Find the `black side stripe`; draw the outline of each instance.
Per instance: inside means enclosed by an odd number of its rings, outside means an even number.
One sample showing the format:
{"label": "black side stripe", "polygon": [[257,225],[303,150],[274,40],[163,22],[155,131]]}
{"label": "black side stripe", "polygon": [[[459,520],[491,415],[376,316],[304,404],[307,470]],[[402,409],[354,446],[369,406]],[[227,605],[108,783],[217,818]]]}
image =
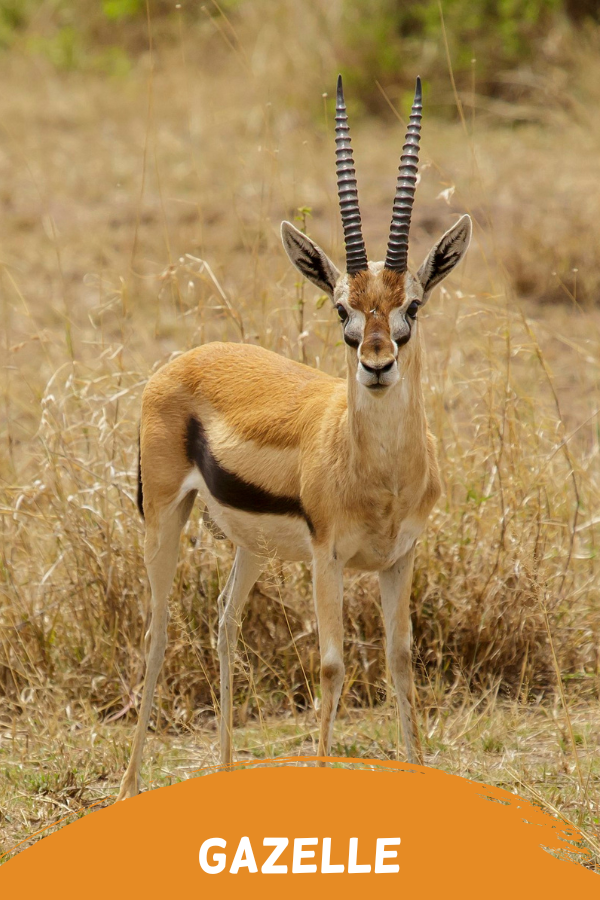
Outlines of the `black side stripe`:
{"label": "black side stripe", "polygon": [[140,437],[138,432],[138,474],[137,497],[137,507],[143,520],[144,518],[143,495],[143,490],[141,470],[141,454]]}
{"label": "black side stripe", "polygon": [[286,515],[304,518],[312,535],[314,527],[299,498],[276,495],[243,479],[221,466],[212,453],[203,427],[200,421],[192,416],[188,421],[186,435],[186,453],[188,461],[197,466],[212,496],[219,502],[232,508],[251,513]]}

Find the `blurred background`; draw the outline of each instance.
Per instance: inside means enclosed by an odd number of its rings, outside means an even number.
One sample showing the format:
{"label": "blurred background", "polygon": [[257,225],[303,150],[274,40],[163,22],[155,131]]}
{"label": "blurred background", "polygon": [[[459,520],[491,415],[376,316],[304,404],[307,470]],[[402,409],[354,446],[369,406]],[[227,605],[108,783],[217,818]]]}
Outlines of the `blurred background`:
{"label": "blurred background", "polygon": [[[598,694],[600,687],[599,507],[600,245],[600,6],[591,0],[328,0],[257,2],[0,0],[0,524],[0,852],[68,812],[112,796],[126,762],[144,672],[142,642],[148,615],[148,589],[142,558],[143,529],[135,504],[140,395],[150,373],[174,354],[214,338],[252,342],[342,376],[345,355],[330,303],[291,269],[279,240],[279,222],[290,218],[344,264],[334,173],[334,89],[338,71],[344,76],[369,258],[383,258],[399,157],[417,73],[424,81],[422,160],[411,236],[410,265],[416,269],[435,240],[465,211],[474,217],[474,239],[466,261],[431,299],[423,320],[428,362],[424,387],[431,430],[437,437],[444,492],[419,547],[412,598],[419,711],[427,764],[513,789],[573,818],[594,850],[598,845]],[[235,698],[237,757],[316,752],[319,659],[308,569],[273,562],[253,592],[244,623]],[[199,508],[186,529],[171,605],[170,639],[145,760],[145,784],[166,784],[217,758],[216,600],[231,565],[232,547],[203,528]],[[346,579],[346,679],[333,752],[387,758],[403,752],[385,660],[376,578],[351,572]]]}

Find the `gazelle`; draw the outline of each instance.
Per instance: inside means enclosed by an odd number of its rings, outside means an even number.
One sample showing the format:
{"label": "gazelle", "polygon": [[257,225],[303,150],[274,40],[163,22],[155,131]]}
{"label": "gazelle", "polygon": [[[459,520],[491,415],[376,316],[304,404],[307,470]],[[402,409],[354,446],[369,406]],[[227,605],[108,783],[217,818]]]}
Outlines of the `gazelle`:
{"label": "gazelle", "polygon": [[130,762],[122,781],[119,800],[136,795],[143,747],[157,679],[163,661],[167,635],[168,596],[175,572],[181,531],[199,493],[212,519],[237,547],[233,568],[219,600],[220,728],[222,764],[232,764],[232,667],[244,605],[262,569],[265,552],[285,560],[311,562],[320,648],[322,697],[319,756],[328,756],[344,675],[342,610],[344,568],[378,572],[389,660],[409,761],[423,762],[414,709],[409,605],[415,544],[441,491],[433,440],[426,423],[421,381],[422,355],[419,314],[434,288],[465,255],[471,236],[471,221],[466,214],[435,244],[415,276],[407,270],[408,236],[417,177],[422,100],[419,78],[400,164],[385,262],[368,263],[363,237],[347,116],[340,76],[337,91],[336,122],[337,183],[346,250],[346,273],[341,273],[316,243],[285,221],[280,232],[288,257],[304,276],[328,294],[339,317],[346,348],[347,378],[338,379],[253,345],[211,342],[181,355],[151,376],[142,398],[138,505],[146,521],[145,557],[152,593],[152,621],[146,637],[147,670]]}

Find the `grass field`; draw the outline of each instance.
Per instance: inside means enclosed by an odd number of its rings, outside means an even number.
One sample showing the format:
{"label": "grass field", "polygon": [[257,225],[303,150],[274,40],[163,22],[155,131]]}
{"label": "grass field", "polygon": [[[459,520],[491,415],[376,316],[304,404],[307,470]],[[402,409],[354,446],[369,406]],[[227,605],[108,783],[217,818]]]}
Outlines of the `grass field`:
{"label": "grass field", "polygon": [[[143,529],[135,504],[139,401],[145,380],[173,354],[214,338],[251,341],[340,375],[345,362],[335,317],[311,286],[298,284],[279,242],[279,221],[296,217],[340,264],[343,257],[335,191],[332,107],[321,95],[335,85],[336,61],[309,15],[302,36],[286,3],[281,14],[267,29],[249,11],[240,22],[216,17],[195,33],[182,28],[163,43],[154,33],[152,47],[121,72],[58,68],[46,57],[17,46],[0,58],[0,263],[2,353],[0,479],[0,853],[67,813],[113,795],[125,765],[141,689],[148,592],[142,558]],[[426,399],[431,430],[436,434],[444,490],[419,549],[413,596],[416,669],[426,764],[520,792],[579,825],[595,853],[600,843],[598,701],[600,686],[599,508],[600,316],[598,305],[600,130],[587,111],[598,99],[598,62],[582,49],[579,69],[567,84],[550,71],[529,105],[507,110],[476,94],[454,97],[449,79],[424,126],[422,164],[411,243],[411,266],[417,266],[437,236],[466,210],[475,218],[474,240],[465,264],[430,301],[424,317],[427,350]],[[244,625],[236,683],[236,752],[254,757],[315,751],[319,661],[308,570],[272,562],[252,595]],[[232,561],[232,548],[205,530],[198,509],[186,529],[171,607],[170,641],[145,758],[144,783],[165,784],[216,760],[216,599]],[[346,579],[346,679],[333,752],[387,758],[403,753],[385,668],[380,610],[374,577],[352,574]],[[353,133],[367,250],[375,259],[383,255],[402,137],[403,98],[392,98],[377,119],[355,113]],[[438,115],[458,100],[465,118]]]}

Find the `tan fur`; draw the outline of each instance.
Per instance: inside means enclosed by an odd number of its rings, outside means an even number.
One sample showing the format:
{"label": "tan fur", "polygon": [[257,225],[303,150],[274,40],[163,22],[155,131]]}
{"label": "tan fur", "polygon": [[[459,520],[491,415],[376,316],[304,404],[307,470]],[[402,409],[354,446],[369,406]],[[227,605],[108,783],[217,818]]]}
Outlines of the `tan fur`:
{"label": "tan fur", "polygon": [[384,269],[380,278],[374,278],[372,273],[368,271],[359,273],[352,279],[349,297],[350,305],[364,314],[366,319],[360,359],[368,365],[381,365],[393,360],[396,354],[394,345],[391,339],[389,325],[389,317],[392,310],[402,307],[405,302],[404,277],[396,272]]}
{"label": "tan fur", "polygon": [[387,319],[392,309],[402,306],[406,300],[405,287],[405,276],[395,271],[383,268],[378,278],[374,277],[372,271],[366,270],[353,276],[351,283],[350,298],[351,305],[366,314],[375,309],[379,315]]}
{"label": "tan fur", "polygon": [[[322,668],[321,755],[329,754],[335,714],[344,679],[342,617],[342,577],[345,566],[380,572],[388,658],[396,689],[409,760],[422,761],[413,704],[409,605],[414,545],[441,490],[433,440],[427,429],[422,395],[420,323],[414,322],[409,342],[397,348],[390,335],[390,313],[407,303],[404,275],[380,269],[358,274],[345,289],[340,278],[336,291],[346,290],[349,304],[365,316],[364,339],[360,351],[347,348],[347,380],[335,378],[252,345],[213,343],[194,349],[166,365],[151,378],[142,397],[141,464],[147,534],[145,556],[152,588],[154,622],[158,636],[150,641],[147,678],[131,761],[122,783],[120,798],[136,794],[143,742],[165,639],[169,574],[174,572],[179,534],[197,491],[208,505],[211,520],[239,547],[234,568],[220,601],[219,653],[221,662],[221,738],[223,763],[231,764],[232,664],[244,604],[262,566],[261,558],[272,553],[284,558],[312,560]],[[197,468],[186,459],[185,436],[190,415],[200,420],[213,454],[223,468],[269,493],[298,499],[308,518],[248,513],[221,504],[210,495]],[[360,383],[357,374],[361,362],[386,359],[397,359],[399,378],[379,394]]]}

